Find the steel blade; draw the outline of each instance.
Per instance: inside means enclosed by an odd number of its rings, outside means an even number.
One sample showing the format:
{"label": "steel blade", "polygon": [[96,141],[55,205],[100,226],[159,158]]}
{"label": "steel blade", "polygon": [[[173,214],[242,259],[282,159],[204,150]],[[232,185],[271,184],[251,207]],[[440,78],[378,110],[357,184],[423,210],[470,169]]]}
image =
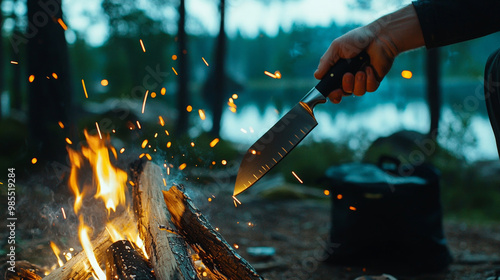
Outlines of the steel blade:
{"label": "steel blade", "polygon": [[250,187],[261,178],[279,162],[306,137],[309,132],[318,124],[313,114],[312,109],[303,102],[299,102],[270,129],[254,144],[250,147],[244,156],[238,172],[233,195],[236,196]]}

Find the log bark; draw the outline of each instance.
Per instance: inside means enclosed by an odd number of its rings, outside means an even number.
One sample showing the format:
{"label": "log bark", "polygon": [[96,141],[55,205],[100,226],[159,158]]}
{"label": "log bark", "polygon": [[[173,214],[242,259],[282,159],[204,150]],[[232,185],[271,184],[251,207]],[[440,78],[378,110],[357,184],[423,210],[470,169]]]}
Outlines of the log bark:
{"label": "log bark", "polygon": [[137,165],[133,169],[136,182],[133,187],[134,209],[137,218],[139,234],[144,241],[146,250],[155,273],[157,279],[164,280],[191,279],[195,280],[199,278],[192,260],[188,251],[188,247],[185,241],[177,234],[163,230],[159,226],[170,228],[173,226],[169,212],[164,202],[162,194],[163,182],[162,170],[158,165],[148,162],[143,165],[143,169]]}
{"label": "log bark", "polygon": [[106,263],[106,279],[132,280],[137,279],[146,280],[150,279],[152,280],[156,279],[152,270],[147,261],[134,248],[131,242],[123,239],[112,244],[106,251],[107,258]]}
{"label": "log bark", "polygon": [[[92,276],[92,272],[90,263],[84,251],[77,254],[62,266],[51,272],[51,273],[42,279],[47,280],[58,280],[62,279],[81,280],[85,280]],[[105,230],[103,230],[91,241],[97,261],[104,264],[106,256],[106,250],[112,243],[109,233]],[[124,231],[128,231],[137,226],[133,218],[131,220],[129,213],[124,213],[111,221],[113,224]]]}
{"label": "log bark", "polygon": [[180,234],[192,247],[197,252],[204,264],[213,274],[218,279],[228,279],[251,280],[262,279],[251,265],[237,253],[211,225],[198,209],[194,205],[191,199],[176,187],[172,186],[169,191],[163,191],[164,199],[176,228]]}

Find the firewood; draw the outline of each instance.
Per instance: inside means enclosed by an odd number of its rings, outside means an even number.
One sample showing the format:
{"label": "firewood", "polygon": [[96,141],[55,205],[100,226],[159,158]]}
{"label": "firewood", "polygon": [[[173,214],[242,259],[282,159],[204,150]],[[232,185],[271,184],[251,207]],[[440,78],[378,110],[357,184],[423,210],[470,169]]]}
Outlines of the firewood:
{"label": "firewood", "polygon": [[156,279],[151,268],[143,256],[136,251],[131,242],[123,239],[112,244],[106,251],[107,258],[106,263],[106,278],[109,279],[132,280],[141,280]]}
{"label": "firewood", "polygon": [[36,273],[42,273],[46,271],[42,268],[27,261],[16,261],[15,263],[15,267],[14,271],[8,270],[5,272],[4,279],[9,280],[40,280],[43,278]]}
{"label": "firewood", "polygon": [[136,182],[133,187],[134,209],[137,218],[138,228],[141,237],[144,241],[145,248],[157,279],[164,280],[189,279],[195,280],[199,278],[192,260],[188,251],[188,246],[181,236],[177,234],[163,230],[163,228],[172,226],[169,212],[164,202],[161,191],[164,186],[162,172],[160,167],[150,162],[143,164],[137,164],[132,168]]}
{"label": "firewood", "polygon": [[237,253],[211,225],[198,209],[194,205],[191,199],[176,187],[172,186],[169,191],[163,191],[164,199],[170,213],[173,222],[180,235],[187,241],[198,254],[207,268],[212,272],[217,279],[232,280],[232,279],[249,280],[262,279],[251,265]]}
{"label": "firewood", "polygon": [[[85,280],[92,276],[92,272],[90,263],[84,251],[77,254],[62,266],[51,272],[51,273],[42,279],[47,280],[58,280],[62,279]],[[112,243],[109,233],[105,230],[103,230],[93,239],[91,241],[97,261],[100,263],[104,263],[106,250]],[[136,226],[134,219],[127,213],[123,213],[123,214],[115,218],[112,222],[116,227],[126,231]]]}

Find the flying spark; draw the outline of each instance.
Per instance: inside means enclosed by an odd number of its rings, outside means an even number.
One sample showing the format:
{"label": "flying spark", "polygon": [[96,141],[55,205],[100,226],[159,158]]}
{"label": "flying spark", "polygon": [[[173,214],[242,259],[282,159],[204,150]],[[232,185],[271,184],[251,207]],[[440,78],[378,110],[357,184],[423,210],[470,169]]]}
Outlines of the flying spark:
{"label": "flying spark", "polygon": [[70,145],[72,145],[73,144],[71,140],[68,138],[66,138],[65,141]]}
{"label": "flying spark", "polygon": [[303,184],[303,182],[299,177],[293,170],[292,172],[293,176],[302,184]]}
{"label": "flying spark", "polygon": [[218,139],[220,138],[216,138],[210,142],[210,147],[212,147],[212,148],[216,146],[220,140]]}
{"label": "flying spark", "polygon": [[108,86],[109,85],[109,81],[106,79],[102,79],[101,81],[101,85],[104,86]]}
{"label": "flying spark", "polygon": [[189,104],[186,108],[187,112],[191,112],[193,109],[194,108],[190,105]]}
{"label": "flying spark", "polygon": [[63,207],[61,207],[61,211],[63,215],[63,218],[66,219],[67,218],[66,215],[65,211]]}
{"label": "flying spark", "polygon": [[401,73],[401,76],[406,79],[411,79],[413,75],[411,71],[407,70],[403,70]]}
{"label": "flying spark", "polygon": [[241,128],[240,131],[246,134],[247,132],[245,129]]}
{"label": "flying spark", "polygon": [[142,129],[140,122],[137,120],[136,122],[138,129]]}
{"label": "flying spark", "polygon": [[209,65],[203,56],[202,59],[208,68]]}
{"label": "flying spark", "polygon": [[142,142],[141,147],[144,149],[145,148],[148,142],[148,140],[146,139]]}
{"label": "flying spark", "polygon": [[32,158],[31,162],[33,163],[31,164],[36,164],[38,160],[37,159],[35,156],[34,158]]}
{"label": "flying spark", "polygon": [[65,31],[68,29],[67,25],[66,25],[62,19],[63,18],[58,18],[57,21]]}
{"label": "flying spark", "polygon": [[175,74],[175,75],[179,75],[178,74],[174,67],[172,67],[172,69]]}
{"label": "flying spark", "polygon": [[150,90],[147,90],[144,97],[142,108],[142,114],[144,114],[145,109],[146,101],[149,91]]}
{"label": "flying spark", "polygon": [[64,124],[60,121],[59,120],[58,124],[62,130],[63,128],[64,130]]}
{"label": "flying spark", "polygon": [[201,109],[198,110],[199,114],[201,120],[205,120],[206,118],[204,111]]}
{"label": "flying spark", "polygon": [[324,194],[325,196],[329,196],[330,195],[330,191],[328,190],[324,190]]}
{"label": "flying spark", "polygon": [[177,60],[177,55],[173,54],[175,55],[172,55],[171,59],[172,57],[172,60],[176,61],[174,60]]}
{"label": "flying spark", "polygon": [[31,83],[35,80],[35,76],[34,75],[30,75],[29,78],[29,82]]}
{"label": "flying spark", "polygon": [[99,137],[102,141],[102,136],[99,126],[97,122],[95,122],[96,127],[98,132]]}
{"label": "flying spark", "polygon": [[52,73],[52,77],[55,79],[58,79],[58,75],[56,73]]}
{"label": "flying spark", "polygon": [[17,65],[20,64],[16,61],[10,61],[11,64]]}
{"label": "flying spark", "polygon": [[349,206],[349,209],[353,211],[354,211],[358,210],[353,206]]}
{"label": "flying spark", "polygon": [[163,87],[160,92],[162,94],[160,95],[165,95],[166,93],[166,89],[167,88]]}
{"label": "flying spark", "polygon": [[186,163],[182,163],[179,167],[179,170],[182,170],[186,168],[187,164]]}
{"label": "flying spark", "polygon": [[120,151],[120,153],[123,153],[125,150],[125,148],[121,148]]}
{"label": "flying spark", "polygon": [[83,78],[82,80],[82,84],[86,99],[87,97],[88,99],[88,95],[84,80]]}
{"label": "flying spark", "polygon": [[140,40],[140,44],[143,51],[145,54],[146,50],[144,44],[141,38]]}

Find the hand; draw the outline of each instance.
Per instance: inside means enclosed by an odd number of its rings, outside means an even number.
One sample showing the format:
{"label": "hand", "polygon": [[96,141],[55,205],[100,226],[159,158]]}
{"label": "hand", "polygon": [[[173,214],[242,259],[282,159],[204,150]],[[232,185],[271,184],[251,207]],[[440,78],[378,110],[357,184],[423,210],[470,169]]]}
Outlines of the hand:
{"label": "hand", "polygon": [[385,16],[365,26],[353,30],[334,40],[321,58],[317,69],[314,74],[315,78],[321,79],[332,66],[341,58],[347,59],[354,57],[365,49],[370,57],[370,65],[361,70],[356,73],[347,73],[343,76],[342,83],[342,88],[332,91],[329,96],[330,100],[334,103],[340,103],[343,96],[350,95],[363,96],[367,91],[372,92],[378,89],[380,83],[389,71],[396,56],[401,52],[424,45],[423,37],[415,10],[411,4],[391,14]]}

